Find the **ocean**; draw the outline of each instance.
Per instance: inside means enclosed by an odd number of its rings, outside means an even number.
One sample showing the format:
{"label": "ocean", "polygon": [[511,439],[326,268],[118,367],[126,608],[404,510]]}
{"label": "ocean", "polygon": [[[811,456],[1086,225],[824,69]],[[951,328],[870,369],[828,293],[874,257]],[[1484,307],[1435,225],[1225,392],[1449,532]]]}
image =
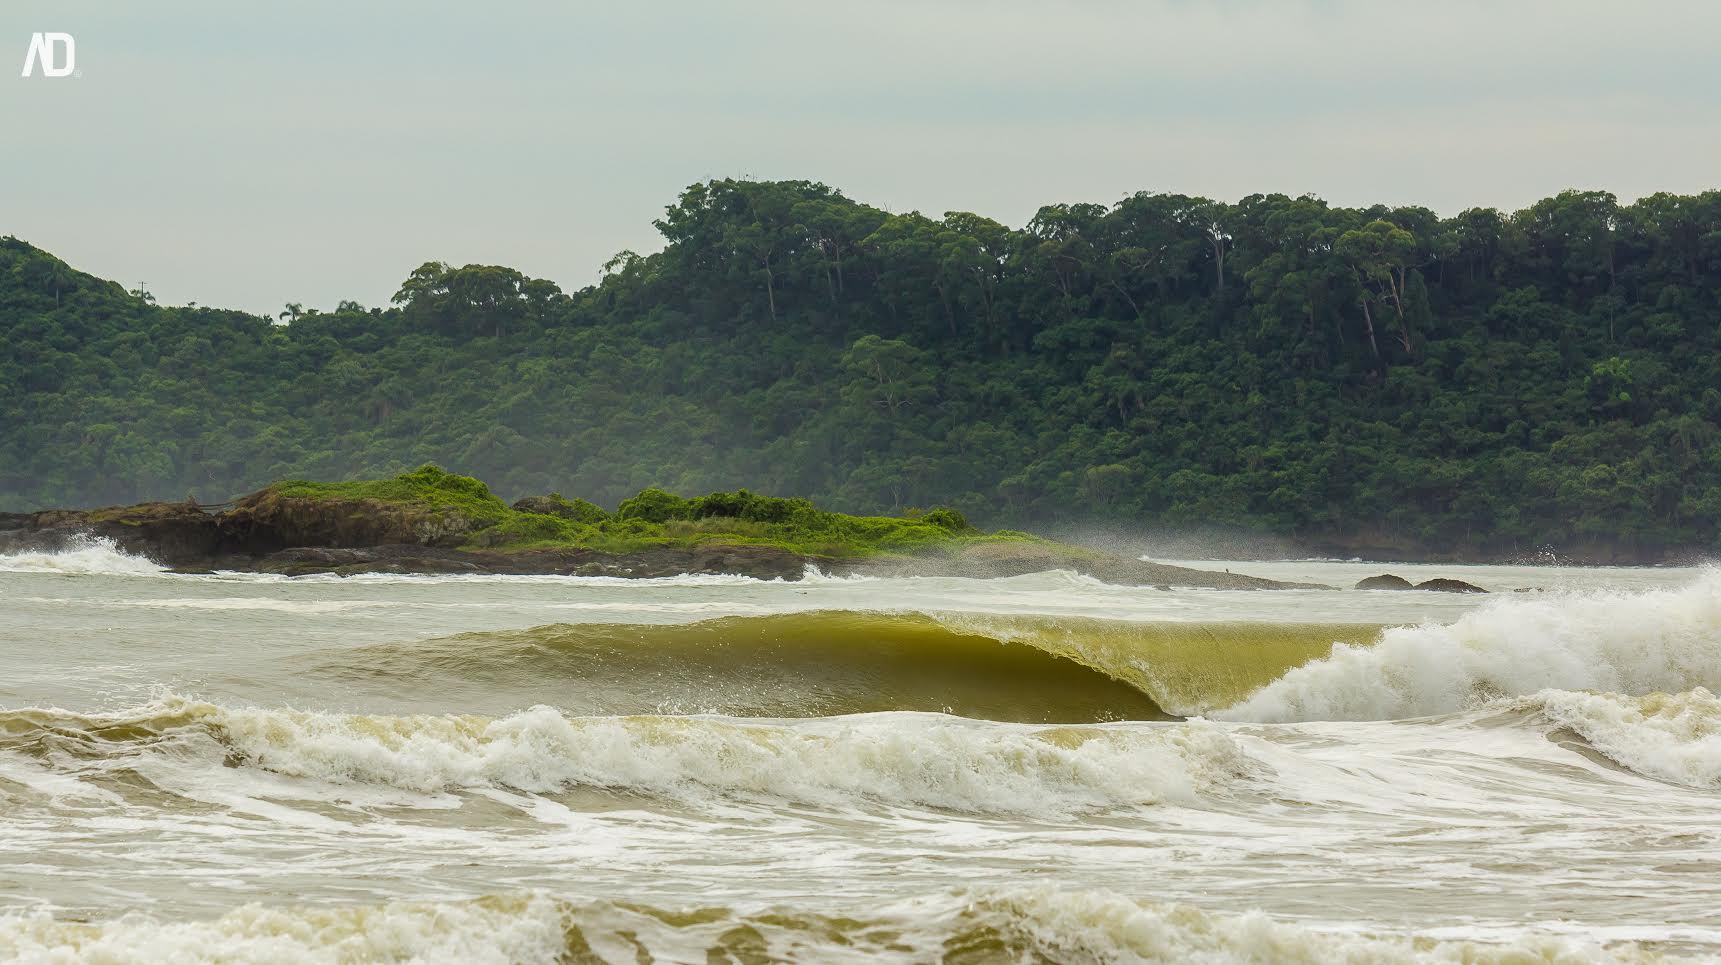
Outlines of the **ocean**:
{"label": "ocean", "polygon": [[[561,577],[175,575],[95,541],[63,552],[0,558],[0,960],[124,962],[1635,962],[1721,959],[1721,697],[1721,574],[1707,569],[1433,566],[1325,561],[1187,563],[1336,588],[1257,592],[1116,587],[1062,571],[999,580],[689,577],[655,580]],[[1486,595],[1348,590],[1379,572],[1464,579],[1495,591]]]}

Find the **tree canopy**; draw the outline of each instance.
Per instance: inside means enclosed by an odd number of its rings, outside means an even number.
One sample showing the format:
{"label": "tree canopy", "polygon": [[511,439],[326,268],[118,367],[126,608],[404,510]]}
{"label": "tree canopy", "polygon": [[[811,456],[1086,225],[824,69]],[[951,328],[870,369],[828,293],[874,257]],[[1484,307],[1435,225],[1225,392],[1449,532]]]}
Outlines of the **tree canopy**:
{"label": "tree canopy", "polygon": [[597,284],[573,293],[505,267],[427,263],[409,275],[387,308],[289,306],[277,319],[200,307],[168,307],[86,274],[15,238],[0,241],[0,506],[98,504],[186,496],[212,502],[280,478],[384,477],[432,461],[489,479],[505,496],[560,490],[609,506],[652,486],[683,493],[748,488],[866,514],[948,504],[987,526],[1103,522],[1139,527],[1213,525],[1321,544],[1484,554],[1604,545],[1631,554],[1715,547],[1721,499],[1721,193],[1652,195],[1625,206],[1605,191],[1567,191],[1515,213],[1476,208],[1446,218],[1420,207],[1338,208],[1310,196],[1254,195],[1233,203],[1144,191],[1112,204],[1049,204],[1020,230],[971,213],[887,213],[818,183],[718,180],[690,186],[657,223],[667,244],[655,254],[620,253]]}

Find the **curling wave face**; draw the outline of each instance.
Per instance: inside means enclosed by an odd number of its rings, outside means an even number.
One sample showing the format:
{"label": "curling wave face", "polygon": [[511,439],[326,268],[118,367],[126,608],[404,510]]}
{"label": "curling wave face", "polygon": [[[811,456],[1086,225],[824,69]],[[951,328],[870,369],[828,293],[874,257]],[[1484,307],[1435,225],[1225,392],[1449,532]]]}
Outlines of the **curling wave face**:
{"label": "curling wave face", "polygon": [[317,656],[304,672],[343,683],[397,680],[421,687],[428,681],[519,688],[581,713],[721,713],[739,716],[806,717],[886,711],[932,711],[986,719],[1031,722],[1082,722],[1167,719],[1225,705],[1309,659],[1328,653],[1335,640],[1367,641],[1379,631],[1371,625],[1135,622],[1062,617],[810,611],[797,613],[718,618],[687,624],[571,624],[471,634],[415,643],[382,645]]}
{"label": "curling wave face", "polygon": [[591,713],[712,712],[751,716],[811,716],[891,710],[943,711],[970,717],[1041,722],[1076,722],[1206,715],[1236,721],[1386,720],[1465,712],[1494,700],[1554,690],[1643,694],[1721,687],[1721,575],[1712,574],[1674,590],[1500,597],[1448,623],[1384,628],[1358,624],[1154,622],[989,614],[823,611],[721,618],[680,625],[577,624],[472,634],[412,644],[389,644],[320,657],[309,673],[345,680],[392,677],[519,683],[550,688],[556,703]]}

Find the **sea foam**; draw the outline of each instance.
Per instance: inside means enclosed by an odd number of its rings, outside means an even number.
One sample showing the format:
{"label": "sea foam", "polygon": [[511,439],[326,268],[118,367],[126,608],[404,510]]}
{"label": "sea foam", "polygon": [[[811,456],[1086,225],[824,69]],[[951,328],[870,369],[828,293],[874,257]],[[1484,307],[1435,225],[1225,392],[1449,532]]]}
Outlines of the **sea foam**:
{"label": "sea foam", "polygon": [[212,921],[167,921],[137,913],[103,922],[59,921],[43,913],[0,917],[0,953],[12,961],[212,962],[216,963],[396,961],[473,963],[658,960],[912,962],[935,960],[1184,963],[1199,965],[1265,965],[1269,963],[1466,963],[1643,963],[1681,960],[1629,944],[1606,946],[1556,935],[1525,933],[1497,943],[1325,930],[1252,912],[1215,912],[1183,904],[1139,901],[1110,891],[1027,887],[966,890],[875,902],[859,915],[834,916],[792,907],[663,909],[603,901],[573,901],[532,894],[437,902],[397,902],[329,908],[244,905]]}
{"label": "sea foam", "polygon": [[1704,687],[1676,694],[1657,693],[1634,697],[1611,693],[1544,691],[1522,701],[1540,712],[1544,717],[1579,734],[1591,747],[1623,767],[1645,776],[1702,789],[1721,790],[1721,699]]}
{"label": "sea foam", "polygon": [[276,773],[326,780],[372,782],[421,791],[496,785],[541,792],[572,786],[603,787],[694,802],[717,797],[758,797],[833,806],[866,804],[1044,816],[1171,802],[1189,804],[1250,772],[1251,761],[1238,743],[1213,726],[1198,724],[1139,728],[988,725],[935,714],[887,713],[799,722],[758,722],[708,717],[568,717],[546,706],[499,718],[448,716],[387,717],[319,714],[272,710],[218,709],[208,721],[232,752]]}
{"label": "sea foam", "polygon": [[981,722],[928,713],[883,713],[799,721],[768,721],[696,716],[574,717],[540,705],[505,717],[356,715],[223,706],[171,697],[119,715],[84,716],[49,710],[7,711],[5,748],[30,752],[40,734],[61,761],[71,740],[78,740],[80,758],[100,767],[118,757],[172,752],[201,754],[210,768],[235,764],[311,781],[376,785],[424,793],[497,787],[543,793],[578,787],[600,788],[691,804],[745,800],[801,803],[838,808],[885,806],[1053,818],[1079,813],[1171,803],[1194,806],[1250,778],[1259,768],[1239,741],[1210,724],[1035,726]]}

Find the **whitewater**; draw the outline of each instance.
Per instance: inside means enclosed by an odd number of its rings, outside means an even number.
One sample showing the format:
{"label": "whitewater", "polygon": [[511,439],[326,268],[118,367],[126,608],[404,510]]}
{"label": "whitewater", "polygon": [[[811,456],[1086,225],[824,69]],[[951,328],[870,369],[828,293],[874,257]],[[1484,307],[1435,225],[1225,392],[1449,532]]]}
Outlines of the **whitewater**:
{"label": "whitewater", "polygon": [[[0,557],[0,961],[131,962],[1604,962],[1721,961],[1721,572],[1703,568],[1441,567],[1330,561],[1185,562],[1335,588],[1258,592],[1117,587],[1063,571],[1003,579],[674,578],[184,575],[93,541],[58,552]],[[1342,589],[1379,572],[1462,578],[1495,591],[1485,596]]]}

